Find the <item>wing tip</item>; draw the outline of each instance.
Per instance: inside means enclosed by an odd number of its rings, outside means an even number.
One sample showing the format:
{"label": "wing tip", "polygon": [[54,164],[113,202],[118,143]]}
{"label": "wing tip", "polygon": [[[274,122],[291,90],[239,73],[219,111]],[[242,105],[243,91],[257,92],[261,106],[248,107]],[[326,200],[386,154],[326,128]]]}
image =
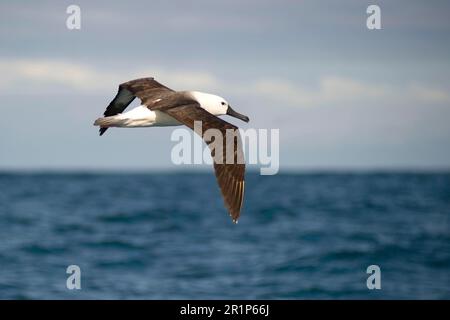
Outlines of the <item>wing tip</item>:
{"label": "wing tip", "polygon": [[230,217],[231,217],[232,221],[234,224],[238,224],[238,221],[240,217],[240,214],[241,208],[237,208],[231,209],[233,208],[228,208]]}
{"label": "wing tip", "polygon": [[99,136],[101,136],[105,133],[108,128],[102,127],[99,129]]}

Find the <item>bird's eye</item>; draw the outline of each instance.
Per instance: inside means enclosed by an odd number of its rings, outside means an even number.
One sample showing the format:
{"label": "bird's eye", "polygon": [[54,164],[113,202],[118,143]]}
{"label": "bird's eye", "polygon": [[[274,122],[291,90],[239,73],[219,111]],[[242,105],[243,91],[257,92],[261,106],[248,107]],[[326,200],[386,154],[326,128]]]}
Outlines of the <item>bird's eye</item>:
{"label": "bird's eye", "polygon": [[222,106],[223,105],[227,104],[225,102],[221,102]]}

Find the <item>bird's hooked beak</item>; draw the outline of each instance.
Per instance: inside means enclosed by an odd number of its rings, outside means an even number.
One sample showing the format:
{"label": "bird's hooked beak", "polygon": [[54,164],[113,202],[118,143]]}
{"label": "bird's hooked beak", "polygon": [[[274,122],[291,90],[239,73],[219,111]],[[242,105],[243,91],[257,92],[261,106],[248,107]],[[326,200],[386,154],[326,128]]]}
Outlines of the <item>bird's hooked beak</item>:
{"label": "bird's hooked beak", "polygon": [[249,118],[248,117],[237,112],[231,108],[232,107],[228,105],[227,112],[226,114],[239,119],[245,122],[249,122]]}

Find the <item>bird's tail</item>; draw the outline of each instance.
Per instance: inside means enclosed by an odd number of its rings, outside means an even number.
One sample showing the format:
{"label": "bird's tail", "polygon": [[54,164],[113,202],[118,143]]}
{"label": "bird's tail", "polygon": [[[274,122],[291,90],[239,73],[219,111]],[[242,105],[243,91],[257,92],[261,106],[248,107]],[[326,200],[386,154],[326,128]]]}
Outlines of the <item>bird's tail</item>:
{"label": "bird's tail", "polygon": [[100,126],[99,133],[100,131],[100,136],[104,134],[106,130],[110,127],[115,127],[119,126],[123,124],[124,119],[119,118],[116,116],[110,116],[108,117],[98,118],[94,123],[95,126]]}

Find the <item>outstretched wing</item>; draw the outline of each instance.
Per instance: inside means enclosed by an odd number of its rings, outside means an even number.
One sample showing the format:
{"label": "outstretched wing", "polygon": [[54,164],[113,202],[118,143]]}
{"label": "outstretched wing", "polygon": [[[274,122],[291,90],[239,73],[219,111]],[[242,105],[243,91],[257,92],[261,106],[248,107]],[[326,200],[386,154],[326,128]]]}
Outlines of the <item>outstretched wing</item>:
{"label": "outstretched wing", "polygon": [[[152,78],[141,78],[122,83],[119,87],[118,92],[114,99],[109,104],[104,113],[105,117],[116,115],[123,112],[127,107],[136,97],[140,98],[143,104],[145,104],[149,101],[155,100],[169,93],[174,92],[171,89],[161,84]],[[100,127],[100,136],[108,129]]]}
{"label": "outstretched wing", "polygon": [[[213,115],[204,109],[195,102],[161,110],[187,126],[194,130],[194,121],[202,121],[202,132],[198,132],[211,149],[214,162],[215,174],[224,199],[225,204],[234,222],[238,220],[243,202],[245,181],[244,182],[245,164],[243,154],[241,138],[237,127]],[[212,147],[212,141],[204,136],[205,131],[212,128],[217,129],[221,131],[224,140],[222,143],[222,152],[218,152],[218,150]],[[233,161],[227,163],[226,154],[226,150],[232,150],[233,154]],[[227,129],[229,138],[231,133],[234,133],[233,139],[227,139]]]}

